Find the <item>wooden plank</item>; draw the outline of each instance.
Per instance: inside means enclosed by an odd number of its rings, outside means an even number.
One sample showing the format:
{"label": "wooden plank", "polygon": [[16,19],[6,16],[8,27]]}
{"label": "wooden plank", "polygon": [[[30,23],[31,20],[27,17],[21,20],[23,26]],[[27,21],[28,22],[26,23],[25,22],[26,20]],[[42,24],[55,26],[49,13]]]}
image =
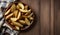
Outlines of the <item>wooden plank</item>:
{"label": "wooden plank", "polygon": [[55,3],[54,7],[55,5],[55,35],[60,35],[60,0],[56,0],[54,1]]}
{"label": "wooden plank", "polygon": [[51,22],[50,18],[51,20],[50,16],[51,18],[50,14],[51,16],[50,5],[50,0],[41,0],[41,10],[40,15],[41,13],[40,18],[41,23],[40,21],[41,25],[41,35],[50,35],[50,20]]}
{"label": "wooden plank", "polygon": [[[39,8],[39,3],[38,5],[39,1],[40,0],[22,0],[20,1],[30,6],[36,15],[37,18],[35,19],[38,21],[35,21],[33,26],[32,26],[31,30],[27,31],[29,30],[25,30],[28,32],[21,32],[20,35],[41,35],[39,34],[40,30],[39,32],[40,27],[39,29],[40,25],[39,27],[39,20],[40,22],[39,17],[39,11],[40,13]],[[35,23],[36,23],[36,24],[35,25]]]}
{"label": "wooden plank", "polygon": [[54,0],[51,0],[51,28],[50,26],[51,30],[51,31],[50,35],[54,35]]}

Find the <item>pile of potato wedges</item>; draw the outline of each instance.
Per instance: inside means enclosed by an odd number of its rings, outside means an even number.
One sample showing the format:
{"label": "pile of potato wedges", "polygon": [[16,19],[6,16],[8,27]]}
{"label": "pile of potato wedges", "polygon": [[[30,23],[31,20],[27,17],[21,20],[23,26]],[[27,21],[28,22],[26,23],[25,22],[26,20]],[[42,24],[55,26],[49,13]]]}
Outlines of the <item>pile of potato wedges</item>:
{"label": "pile of potato wedges", "polygon": [[34,20],[34,16],[33,13],[29,7],[29,6],[24,4],[20,2],[16,3],[13,3],[8,10],[4,13],[4,17],[7,22],[12,28],[12,29],[17,30],[23,29],[24,27],[29,26],[30,26],[32,21]]}

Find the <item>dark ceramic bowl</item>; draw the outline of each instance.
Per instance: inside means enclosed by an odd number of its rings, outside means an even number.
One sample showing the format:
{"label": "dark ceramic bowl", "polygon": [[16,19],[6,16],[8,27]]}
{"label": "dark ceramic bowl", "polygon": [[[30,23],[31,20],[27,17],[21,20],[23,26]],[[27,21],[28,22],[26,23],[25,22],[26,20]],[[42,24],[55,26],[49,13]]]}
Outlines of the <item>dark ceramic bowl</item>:
{"label": "dark ceramic bowl", "polygon": [[[5,12],[9,9],[11,9],[9,8],[13,5],[11,4],[17,4],[19,2],[13,2],[9,4],[5,11]],[[32,24],[34,20],[30,22],[32,23],[28,26],[26,26],[20,30],[25,30],[29,28],[30,28],[30,27]],[[6,20],[6,22],[10,27],[10,25]],[[22,3],[25,5],[27,4]],[[34,13],[33,16],[34,18]],[[4,17],[5,19],[5,14]],[[29,8],[30,8],[30,7],[29,6]]]}

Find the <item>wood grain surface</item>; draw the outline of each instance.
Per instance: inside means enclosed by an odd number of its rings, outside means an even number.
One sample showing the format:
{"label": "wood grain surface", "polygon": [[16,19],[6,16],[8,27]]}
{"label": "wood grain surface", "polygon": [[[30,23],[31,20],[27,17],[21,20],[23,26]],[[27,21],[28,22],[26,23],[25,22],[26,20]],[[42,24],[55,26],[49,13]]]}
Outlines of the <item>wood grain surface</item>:
{"label": "wood grain surface", "polygon": [[[59,18],[60,14],[60,11],[59,13],[60,10],[58,9],[60,9],[59,5],[60,6],[59,2],[60,4],[59,0],[54,0],[56,1],[52,0],[19,0],[22,2],[30,6],[31,10],[32,9],[36,16],[35,17],[35,21],[31,27],[29,27],[31,28],[25,31],[20,32],[20,35],[56,35],[60,35],[60,26],[59,28],[60,24],[59,25],[60,22],[60,16]],[[56,34],[54,34],[54,33],[55,33]]]}
{"label": "wood grain surface", "polygon": [[50,35],[50,12],[51,14],[50,9],[50,0],[41,0],[41,14],[40,12],[41,16],[40,15],[41,19],[40,18],[41,22],[41,35]]}
{"label": "wood grain surface", "polygon": [[60,0],[55,0],[54,3],[55,1],[54,7],[55,5],[55,27],[54,25],[55,29],[55,35],[60,35]]}

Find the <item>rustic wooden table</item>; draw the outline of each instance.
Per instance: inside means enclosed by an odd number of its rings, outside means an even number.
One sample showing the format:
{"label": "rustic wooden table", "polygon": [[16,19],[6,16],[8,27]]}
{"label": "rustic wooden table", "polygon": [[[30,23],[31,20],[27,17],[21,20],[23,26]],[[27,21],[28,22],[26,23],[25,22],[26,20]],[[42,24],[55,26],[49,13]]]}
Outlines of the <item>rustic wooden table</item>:
{"label": "rustic wooden table", "polygon": [[60,14],[60,11],[59,13],[60,10],[59,11],[60,8],[60,3],[59,5],[60,1],[58,0],[19,0],[22,2],[30,6],[35,13],[36,17],[36,22],[35,20],[34,24],[30,30],[25,32],[20,32],[20,35],[60,35],[60,26],[59,28],[60,24],[59,25],[60,22],[60,16],[59,18]]}

